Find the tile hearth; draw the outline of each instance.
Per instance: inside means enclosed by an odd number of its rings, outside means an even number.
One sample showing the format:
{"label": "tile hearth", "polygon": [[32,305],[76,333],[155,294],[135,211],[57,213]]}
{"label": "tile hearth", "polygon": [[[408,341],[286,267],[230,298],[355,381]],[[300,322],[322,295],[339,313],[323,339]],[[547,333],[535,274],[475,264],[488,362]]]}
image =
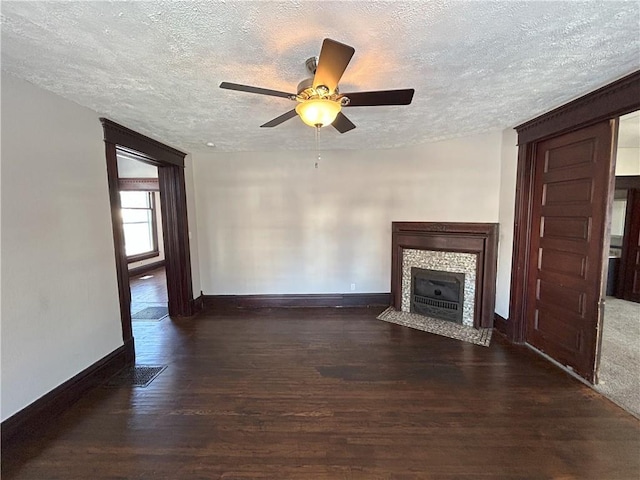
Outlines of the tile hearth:
{"label": "tile hearth", "polygon": [[432,318],[407,312],[397,311],[391,306],[377,317],[377,319],[430,333],[482,346],[489,347],[492,334],[492,328],[481,328],[477,329],[471,326],[466,326],[451,322]]}

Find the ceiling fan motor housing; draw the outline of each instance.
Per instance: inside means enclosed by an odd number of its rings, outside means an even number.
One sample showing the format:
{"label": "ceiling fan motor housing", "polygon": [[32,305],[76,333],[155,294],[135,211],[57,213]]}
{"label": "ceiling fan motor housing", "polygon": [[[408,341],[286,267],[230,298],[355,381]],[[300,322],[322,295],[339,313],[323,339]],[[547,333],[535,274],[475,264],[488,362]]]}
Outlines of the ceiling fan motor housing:
{"label": "ceiling fan motor housing", "polygon": [[303,101],[314,98],[324,98],[329,100],[338,101],[339,99],[339,90],[337,87],[332,95],[325,85],[319,85],[317,88],[313,88],[313,77],[302,80],[297,87],[297,98],[299,101]]}
{"label": "ceiling fan motor housing", "polygon": [[313,76],[315,75],[318,63],[318,59],[320,59],[316,56],[307,59],[305,63],[306,68],[309,73]]}

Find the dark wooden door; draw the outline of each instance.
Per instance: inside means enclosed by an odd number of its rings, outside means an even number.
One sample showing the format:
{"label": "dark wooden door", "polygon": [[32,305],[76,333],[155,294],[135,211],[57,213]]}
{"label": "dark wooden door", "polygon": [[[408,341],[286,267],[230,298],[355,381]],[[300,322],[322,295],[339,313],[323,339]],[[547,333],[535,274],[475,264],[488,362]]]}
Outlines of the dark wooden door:
{"label": "dark wooden door", "polygon": [[604,238],[609,188],[611,175],[613,127],[609,121],[536,143],[535,153],[530,260],[526,314],[527,325],[526,336],[527,342],[590,381],[594,381],[599,326],[602,304],[601,300]]}
{"label": "dark wooden door", "polygon": [[621,262],[621,283],[620,287],[622,292],[621,297],[626,300],[640,303],[640,189],[631,189],[628,191],[627,204],[627,209],[625,221],[625,234]]}

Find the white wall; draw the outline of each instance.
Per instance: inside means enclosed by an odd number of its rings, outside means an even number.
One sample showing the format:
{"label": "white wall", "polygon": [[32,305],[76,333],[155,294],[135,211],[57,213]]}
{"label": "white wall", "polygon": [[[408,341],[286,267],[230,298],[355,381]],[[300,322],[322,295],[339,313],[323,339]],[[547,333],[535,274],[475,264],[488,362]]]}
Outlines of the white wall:
{"label": "white wall", "polygon": [[311,152],[243,153],[193,154],[201,281],[204,294],[257,294],[350,293],[350,284],[356,283],[355,292],[386,292],[390,291],[391,221],[499,222],[500,181],[502,132],[493,133],[400,149],[373,151],[324,151],[318,169],[314,168],[315,154]]}
{"label": "white wall", "polygon": [[3,73],[1,86],[2,136],[1,155],[2,166],[1,191],[1,339],[2,345],[1,416],[4,420],[122,345],[122,340],[107,182],[105,154],[101,125],[96,113]]}
{"label": "white wall", "polygon": [[502,132],[500,179],[499,212],[500,229],[495,311],[505,319],[509,319],[509,304],[514,227],[515,197],[518,152],[516,131],[512,129],[507,129]]}
{"label": "white wall", "polygon": [[619,147],[617,150],[615,172],[615,176],[633,176],[640,175],[640,148],[626,147]]}
{"label": "white wall", "polygon": [[194,168],[192,155],[188,154],[185,158],[185,183],[188,221],[191,265],[192,271],[192,285],[194,298],[197,298],[201,293],[200,264],[199,259],[197,213],[196,208],[196,201],[194,177]]}

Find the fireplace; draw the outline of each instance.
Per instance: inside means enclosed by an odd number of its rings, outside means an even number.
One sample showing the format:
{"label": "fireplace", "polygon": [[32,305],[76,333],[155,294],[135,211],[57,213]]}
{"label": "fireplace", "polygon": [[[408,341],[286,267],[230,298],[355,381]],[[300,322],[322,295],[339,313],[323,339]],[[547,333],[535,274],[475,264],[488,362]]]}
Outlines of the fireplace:
{"label": "fireplace", "polygon": [[464,283],[465,279],[465,274],[411,267],[411,285],[410,312],[456,323],[463,324]]}
{"label": "fireplace", "polygon": [[412,282],[412,268],[432,270],[454,274],[461,274],[460,281],[462,299],[458,308],[462,311],[462,325],[478,328],[491,328],[493,324],[495,295],[498,234],[498,225],[491,223],[441,223],[419,222],[392,222],[392,231],[391,305],[398,311],[411,312]]}

